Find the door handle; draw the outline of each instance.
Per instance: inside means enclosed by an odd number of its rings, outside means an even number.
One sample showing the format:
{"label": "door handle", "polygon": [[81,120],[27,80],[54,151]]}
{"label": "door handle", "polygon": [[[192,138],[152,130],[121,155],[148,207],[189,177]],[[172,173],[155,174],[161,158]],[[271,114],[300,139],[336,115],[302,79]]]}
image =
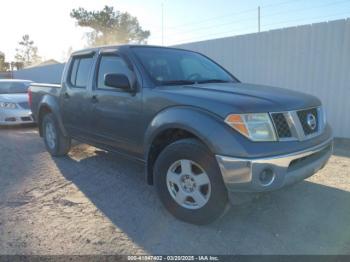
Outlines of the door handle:
{"label": "door handle", "polygon": [[93,95],[91,99],[92,103],[98,103],[98,99],[97,96],[94,95],[94,97]]}
{"label": "door handle", "polygon": [[64,94],[64,98],[67,99],[71,98],[70,97],[68,93],[66,91]]}

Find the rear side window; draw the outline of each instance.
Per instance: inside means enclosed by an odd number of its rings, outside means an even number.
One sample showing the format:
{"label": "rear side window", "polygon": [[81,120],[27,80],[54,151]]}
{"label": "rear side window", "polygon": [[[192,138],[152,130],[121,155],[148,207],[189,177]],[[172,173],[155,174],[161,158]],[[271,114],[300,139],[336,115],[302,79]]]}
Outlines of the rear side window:
{"label": "rear side window", "polygon": [[70,82],[73,87],[86,87],[87,85],[89,76],[91,71],[93,59],[92,57],[78,57],[73,59],[70,76]]}

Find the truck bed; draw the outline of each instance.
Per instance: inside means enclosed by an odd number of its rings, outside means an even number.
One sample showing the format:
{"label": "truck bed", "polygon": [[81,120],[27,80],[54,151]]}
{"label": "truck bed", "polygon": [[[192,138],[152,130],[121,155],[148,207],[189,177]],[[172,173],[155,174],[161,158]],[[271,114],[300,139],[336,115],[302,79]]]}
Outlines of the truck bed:
{"label": "truck bed", "polygon": [[31,83],[30,88],[31,86],[31,89],[35,88],[35,90],[39,90],[41,88],[45,89],[46,91],[48,87],[49,88],[51,89],[54,88],[54,89],[61,88],[61,85],[60,84],[56,84],[42,83]]}
{"label": "truck bed", "polygon": [[34,83],[30,85],[31,101],[31,107],[34,120],[37,120],[38,114],[38,108],[40,104],[41,100],[42,102],[45,95],[47,97],[50,99],[58,100],[59,94],[60,96],[61,85],[59,84],[39,83]]}

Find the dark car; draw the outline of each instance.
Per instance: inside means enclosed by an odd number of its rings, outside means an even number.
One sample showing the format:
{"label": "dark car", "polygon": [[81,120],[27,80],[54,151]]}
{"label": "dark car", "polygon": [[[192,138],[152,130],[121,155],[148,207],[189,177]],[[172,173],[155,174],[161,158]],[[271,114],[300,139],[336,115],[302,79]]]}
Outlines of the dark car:
{"label": "dark car", "polygon": [[182,49],[145,46],[126,45],[89,49],[73,53],[64,70],[62,85],[32,85],[29,93],[33,113],[49,152],[54,156],[62,156],[69,152],[72,138],[125,155],[144,163],[146,180],[150,185],[155,185],[161,200],[169,211],[178,218],[191,223],[202,224],[211,222],[222,214],[228,205],[230,192],[258,192],[278,189],[311,176],[325,165],[332,152],[332,131],[325,119],[325,114],[320,100],[313,96],[280,88],[242,83],[225,69],[204,55]]}

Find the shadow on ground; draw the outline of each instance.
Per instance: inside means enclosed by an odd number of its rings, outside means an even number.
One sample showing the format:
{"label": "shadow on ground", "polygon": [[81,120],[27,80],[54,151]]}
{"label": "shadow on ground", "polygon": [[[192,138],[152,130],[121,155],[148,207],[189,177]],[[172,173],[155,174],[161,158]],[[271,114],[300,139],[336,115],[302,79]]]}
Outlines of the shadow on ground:
{"label": "shadow on ground", "polygon": [[195,226],[178,221],[165,211],[157,197],[154,188],[145,184],[144,180],[143,167],[133,162],[115,154],[97,150],[94,154],[78,160],[71,157],[53,159],[64,177],[74,183],[92,202],[103,213],[112,221],[114,225],[122,230],[139,246],[152,254],[191,254],[195,253],[228,254],[333,254],[350,253],[350,193],[326,186],[305,181],[294,186],[280,191],[261,195],[250,202],[234,207],[222,218],[210,225],[204,226]]}
{"label": "shadow on ground", "polygon": [[9,126],[4,125],[0,125],[0,130],[11,130],[15,131],[22,130],[26,130],[31,129],[37,126],[36,124],[21,124],[19,125],[12,125],[14,126],[8,125]]}

